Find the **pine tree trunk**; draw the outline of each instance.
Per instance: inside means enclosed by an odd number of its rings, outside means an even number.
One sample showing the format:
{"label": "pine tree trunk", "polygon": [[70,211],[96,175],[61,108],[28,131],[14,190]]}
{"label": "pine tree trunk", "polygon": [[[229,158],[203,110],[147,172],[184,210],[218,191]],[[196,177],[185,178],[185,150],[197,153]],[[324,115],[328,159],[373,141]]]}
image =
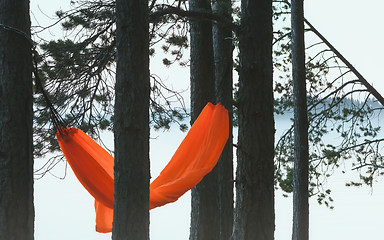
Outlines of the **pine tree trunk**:
{"label": "pine tree trunk", "polygon": [[[11,30],[6,30],[0,26],[0,239],[9,240],[32,240],[34,236],[33,176],[33,152],[32,129],[32,73],[31,45],[26,37]],[[22,31],[28,37],[30,33],[29,1],[17,0],[0,0],[0,23]]]}
{"label": "pine tree trunk", "polygon": [[[234,187],[233,182],[233,151],[232,122],[233,116],[232,105],[233,101],[232,92],[233,87],[232,74],[233,66],[232,53],[233,49],[232,42],[232,32],[231,30],[217,23],[213,25],[213,43],[215,67],[215,91],[216,101],[221,103],[225,106],[229,113],[229,118],[230,122],[229,126],[230,132],[228,141],[222,153],[215,170],[217,173],[218,181],[219,197],[218,201],[219,207],[219,214],[218,218],[220,230],[218,239],[227,240],[231,238],[233,223],[233,202],[234,195],[233,191]],[[217,0],[213,2],[212,8],[214,13],[227,18],[231,20],[232,6],[231,0]]]}
{"label": "pine tree trunk", "polygon": [[149,166],[149,47],[148,2],[141,0],[116,0],[117,40],[117,63],[115,113],[114,131],[115,137],[115,194],[113,232],[112,239],[117,240],[127,239],[144,240],[149,239],[149,181],[150,177]]}
{"label": "pine tree trunk", "polygon": [[273,95],[272,56],[272,0],[241,0],[241,28],[239,38],[240,57],[239,76],[238,116],[239,124],[237,158],[238,163],[236,174],[236,199],[234,229],[232,239],[237,240],[270,240],[274,239],[274,136]]}
{"label": "pine tree trunk", "polygon": [[[190,19],[190,53],[191,63],[190,70],[191,92],[191,122],[194,122],[206,104],[214,101],[214,67],[212,41],[212,25],[210,21]],[[206,240],[219,239],[219,221],[216,219],[219,214],[218,201],[218,188],[217,175],[214,170],[204,178],[192,191],[190,240]],[[190,0],[189,3],[190,10],[197,11],[211,11],[210,1],[204,0]]]}
{"label": "pine tree trunk", "polygon": [[292,57],[294,108],[294,162],[293,185],[293,223],[292,240],[309,240],[309,205],[308,200],[309,196],[308,189],[308,169],[309,165],[308,144],[308,129],[306,88],[305,65],[304,23],[303,0],[292,0],[291,13],[292,39]]}

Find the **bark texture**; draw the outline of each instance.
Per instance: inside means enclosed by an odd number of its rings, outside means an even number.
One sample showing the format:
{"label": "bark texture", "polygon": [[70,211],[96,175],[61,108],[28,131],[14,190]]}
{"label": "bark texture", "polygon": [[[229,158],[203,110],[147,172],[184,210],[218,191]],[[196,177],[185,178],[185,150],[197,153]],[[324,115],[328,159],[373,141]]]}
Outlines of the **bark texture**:
{"label": "bark texture", "polygon": [[30,34],[29,1],[21,0],[0,0],[0,24],[5,25],[24,32],[26,36],[9,29],[0,28],[0,240],[32,240],[34,232],[33,180],[33,152],[32,129],[32,73],[31,45],[27,38]]}
{"label": "bark texture", "polygon": [[293,185],[293,223],[292,240],[309,240],[309,205],[308,200],[309,196],[308,189],[308,169],[309,165],[308,134],[307,104],[306,89],[305,64],[304,22],[303,0],[292,0],[291,11],[292,46],[292,57],[294,108],[294,162]]}
{"label": "bark texture", "polygon": [[[218,202],[219,212],[218,220],[219,222],[219,239],[226,240],[230,239],[232,233],[233,221],[234,198],[233,171],[233,149],[232,122],[233,116],[232,105],[233,101],[232,92],[233,86],[232,75],[233,65],[232,54],[233,50],[232,39],[232,30],[219,23],[214,23],[212,28],[213,36],[213,42],[215,69],[215,91],[216,101],[222,103],[228,111],[230,121],[229,126],[230,132],[228,141],[222,153],[215,170],[217,171],[219,196]],[[223,17],[231,21],[232,5],[231,0],[217,0],[213,2],[212,9],[214,13]]]}
{"label": "bark texture", "polygon": [[112,239],[117,240],[127,239],[144,240],[149,239],[149,181],[150,177],[149,162],[149,52],[148,1],[138,0],[116,0],[117,26],[117,64],[115,114],[114,130],[115,138],[115,197],[113,229]]}
{"label": "bark texture", "polygon": [[261,240],[274,240],[274,133],[273,100],[272,53],[272,0],[241,0],[241,28],[239,38],[240,57],[239,76],[238,115],[239,124],[237,158],[236,185],[236,197],[234,230],[232,238],[236,240],[246,240],[250,239]]}
{"label": "bark texture", "polygon": [[[191,123],[194,122],[206,104],[214,101],[214,66],[212,40],[212,25],[210,21],[194,19],[190,19],[190,55],[191,61],[190,70],[191,92]],[[206,240],[219,239],[219,232],[220,230],[218,218],[219,213],[218,198],[219,200],[218,180],[215,168],[211,173],[206,176],[192,191],[190,240]],[[211,12],[210,0],[189,0],[189,6],[190,10],[194,11]]]}

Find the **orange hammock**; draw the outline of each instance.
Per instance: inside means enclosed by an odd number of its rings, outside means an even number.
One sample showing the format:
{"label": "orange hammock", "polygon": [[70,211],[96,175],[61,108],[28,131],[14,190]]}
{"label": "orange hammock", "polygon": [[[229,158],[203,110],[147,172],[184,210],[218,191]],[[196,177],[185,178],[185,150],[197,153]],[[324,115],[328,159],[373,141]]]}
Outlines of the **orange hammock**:
{"label": "orange hammock", "polygon": [[[170,161],[160,174],[150,185],[150,209],[152,209],[175,201],[180,197],[199,183],[203,178],[207,174],[211,171],[216,164],[229,136],[228,115],[227,110],[220,104],[215,105],[208,103],[199,116],[193,125]],[[76,176],[81,183],[95,199],[96,223],[96,231],[101,232],[112,232],[114,193],[114,169],[113,171],[114,160],[112,156],[81,130],[74,128],[65,128],[57,132],[57,138],[65,157],[72,168]]]}

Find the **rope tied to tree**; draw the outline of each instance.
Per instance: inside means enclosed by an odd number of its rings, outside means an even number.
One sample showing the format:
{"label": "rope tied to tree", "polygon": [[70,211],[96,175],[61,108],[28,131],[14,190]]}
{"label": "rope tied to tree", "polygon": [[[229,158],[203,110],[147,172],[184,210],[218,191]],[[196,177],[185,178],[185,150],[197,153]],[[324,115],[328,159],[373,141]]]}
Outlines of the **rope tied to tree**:
{"label": "rope tied to tree", "polygon": [[36,49],[36,45],[35,43],[28,34],[21,30],[17,28],[7,25],[0,23],[0,31],[1,29],[15,33],[20,36],[27,40],[28,42],[31,46],[32,60],[32,64],[33,70],[32,70],[34,77],[34,81],[37,88],[38,88],[42,95],[46,104],[50,111],[50,114],[52,122],[56,130],[60,132],[60,134],[65,134],[66,124],[64,120],[56,109],[53,105],[46,91],[45,90],[38,72],[38,57],[39,55]]}

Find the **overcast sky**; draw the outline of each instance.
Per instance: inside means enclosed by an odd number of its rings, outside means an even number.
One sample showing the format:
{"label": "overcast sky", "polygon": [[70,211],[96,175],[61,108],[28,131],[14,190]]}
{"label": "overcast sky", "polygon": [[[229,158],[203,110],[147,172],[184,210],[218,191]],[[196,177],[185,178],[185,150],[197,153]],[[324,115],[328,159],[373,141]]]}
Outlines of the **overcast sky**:
{"label": "overcast sky", "polygon": [[[378,0],[368,0],[364,1],[352,0],[305,0],[306,18],[346,57],[379,92],[384,93],[384,81],[382,81],[382,58],[384,51],[381,45],[384,34],[382,30],[384,1]],[[358,240],[363,239],[382,239],[382,204],[384,200],[384,184],[378,182],[373,189],[365,187],[357,189],[344,187],[345,182],[352,178],[356,179],[357,173],[351,171],[347,162],[345,166],[346,174],[337,174],[327,182],[334,191],[332,196],[335,200],[335,210],[330,210],[322,206],[318,206],[315,200],[311,200],[310,218],[311,224],[310,230],[311,240],[338,239]],[[93,200],[69,170],[65,180],[59,180],[49,175],[40,180],[35,181],[35,193],[36,215],[35,232],[36,240],[69,240],[96,240],[110,239],[110,234],[99,234],[94,231],[94,221]],[[151,211],[151,240],[177,240],[188,239],[190,209],[189,192],[177,202]],[[155,178],[175,151],[185,134],[178,131],[169,132],[152,132],[152,137],[158,138],[151,140],[151,174]],[[290,239],[291,232],[292,198],[281,198],[281,192],[276,192],[276,240],[283,240]],[[31,6],[34,16],[42,26],[52,22],[46,16],[54,16],[54,11],[60,8],[67,9],[69,1],[49,0],[31,0]],[[161,76],[181,88],[187,87],[189,79],[188,70],[176,70],[169,68],[162,71]],[[277,137],[287,123],[281,122],[276,122],[278,130]],[[161,68],[159,61],[150,63],[158,72]],[[46,38],[61,36],[58,31],[50,34],[46,33]],[[112,147],[112,136],[104,136],[108,143]],[[64,168],[59,166],[57,174]],[[39,7],[46,15],[41,14]]]}

